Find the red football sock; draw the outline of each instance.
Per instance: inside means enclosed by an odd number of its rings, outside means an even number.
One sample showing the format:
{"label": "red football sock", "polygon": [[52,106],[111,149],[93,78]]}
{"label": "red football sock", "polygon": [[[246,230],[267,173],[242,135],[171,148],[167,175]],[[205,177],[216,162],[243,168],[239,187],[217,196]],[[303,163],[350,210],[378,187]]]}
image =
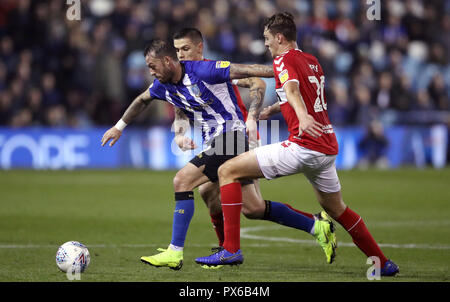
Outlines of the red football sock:
{"label": "red football sock", "polygon": [[216,214],[211,214],[211,221],[212,223],[218,239],[219,241],[219,246],[223,246],[224,240],[224,227],[223,216],[223,212],[220,212]]}
{"label": "red football sock", "polygon": [[312,219],[314,219],[314,215],[313,214],[301,211],[294,208],[288,204],[286,203],[284,203],[287,207],[296,212],[308,217]]}
{"label": "red football sock", "polygon": [[241,185],[238,181],[237,183],[231,183],[220,187],[221,197],[221,201],[223,214],[224,228],[225,238],[223,246],[226,250],[232,253],[238,252],[236,251],[240,249],[240,216],[242,205],[242,194]]}
{"label": "red football sock", "polygon": [[373,238],[366,226],[364,222],[360,216],[347,207],[337,220],[345,229],[352,237],[353,241],[364,254],[368,257],[372,256],[376,256],[380,259],[382,268],[388,259],[384,255],[376,242]]}

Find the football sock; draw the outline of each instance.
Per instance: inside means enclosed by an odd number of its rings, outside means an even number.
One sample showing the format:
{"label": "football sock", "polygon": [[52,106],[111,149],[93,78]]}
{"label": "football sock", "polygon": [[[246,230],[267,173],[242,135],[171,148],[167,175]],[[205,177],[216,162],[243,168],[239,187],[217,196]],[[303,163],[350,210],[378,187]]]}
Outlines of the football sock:
{"label": "football sock", "polygon": [[224,240],[224,227],[223,216],[223,212],[221,212],[214,214],[210,214],[212,223],[218,239],[219,241],[219,246],[223,246]]}
{"label": "football sock", "polygon": [[288,204],[287,203],[283,203],[292,210],[299,213],[312,219],[315,219],[313,214],[301,211],[294,208]]}
{"label": "football sock", "polygon": [[345,211],[339,216],[337,220],[345,229],[351,236],[355,244],[367,257],[374,256],[379,257],[381,264],[382,268],[388,259],[384,255],[376,242],[373,238],[362,219],[358,214],[353,212],[348,206]]}
{"label": "football sock", "polygon": [[240,216],[242,205],[242,195],[241,184],[238,182],[234,183],[231,183],[220,187],[222,209],[223,213],[224,229],[225,238],[223,246],[226,250],[232,253],[237,252],[240,248]]}
{"label": "football sock", "polygon": [[307,217],[298,211],[296,211],[291,207],[283,203],[266,200],[266,210],[265,214],[264,219],[272,221],[277,223],[283,225],[302,230],[309,233],[313,234],[313,227],[315,222],[314,218]]}
{"label": "football sock", "polygon": [[188,228],[194,212],[194,196],[193,191],[187,191],[185,192],[175,192],[175,198],[176,202],[174,214],[171,245],[179,247],[184,247],[184,244]]}

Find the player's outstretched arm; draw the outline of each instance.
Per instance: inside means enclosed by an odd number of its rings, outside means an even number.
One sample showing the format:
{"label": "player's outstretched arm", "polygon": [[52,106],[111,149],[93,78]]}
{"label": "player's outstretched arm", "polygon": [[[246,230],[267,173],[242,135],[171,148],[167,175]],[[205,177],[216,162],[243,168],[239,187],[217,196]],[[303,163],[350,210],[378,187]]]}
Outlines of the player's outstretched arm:
{"label": "player's outstretched arm", "polygon": [[302,96],[299,89],[298,82],[294,81],[290,81],[285,84],[283,88],[286,94],[287,101],[291,105],[295,112],[299,121],[299,136],[304,132],[316,138],[320,136],[323,132],[323,125],[315,120],[308,112]]}
{"label": "player's outstretched arm", "polygon": [[274,74],[272,65],[248,64],[239,64],[231,63],[230,68],[230,79],[241,79],[251,77],[260,77],[269,78],[274,77]]}
{"label": "player's outstretched arm", "polygon": [[277,113],[281,112],[281,110],[279,102],[277,102],[275,103],[262,109],[260,113],[259,118],[261,120],[265,120],[269,118],[271,116]]}
{"label": "player's outstretched arm", "polygon": [[181,150],[186,151],[184,150],[189,150],[196,149],[197,147],[193,140],[190,138],[185,136],[186,131],[190,128],[189,119],[181,109],[177,107],[175,107],[175,119],[173,124],[175,135],[175,141]]}
{"label": "player's outstretched arm", "polygon": [[101,142],[103,147],[108,141],[112,142],[108,145],[111,147],[115,144],[120,137],[124,128],[136,118],[147,106],[153,99],[150,94],[148,89],[142,93],[137,97],[136,97],[127,109],[122,117],[115,126],[106,131],[102,138]]}

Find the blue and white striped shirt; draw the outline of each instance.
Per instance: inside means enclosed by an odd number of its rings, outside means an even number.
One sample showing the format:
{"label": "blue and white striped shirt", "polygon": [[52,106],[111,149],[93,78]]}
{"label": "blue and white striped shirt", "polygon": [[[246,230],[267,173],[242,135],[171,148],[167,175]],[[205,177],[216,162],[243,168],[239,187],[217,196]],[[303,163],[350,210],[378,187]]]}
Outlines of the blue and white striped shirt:
{"label": "blue and white striped shirt", "polygon": [[245,125],[242,114],[237,103],[237,100],[230,81],[230,62],[226,61],[183,61],[181,64],[183,68],[183,72],[182,79],[177,83],[160,83],[156,78],[149,88],[151,97],[167,101],[173,105],[182,109],[188,118],[201,125],[203,139],[205,144],[209,143],[214,137],[224,132],[239,130],[245,132]]}

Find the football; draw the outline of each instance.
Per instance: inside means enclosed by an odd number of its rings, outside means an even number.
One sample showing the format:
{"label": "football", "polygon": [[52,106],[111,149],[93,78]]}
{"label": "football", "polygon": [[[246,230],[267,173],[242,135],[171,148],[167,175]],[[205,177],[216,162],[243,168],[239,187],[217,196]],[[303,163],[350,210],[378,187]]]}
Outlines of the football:
{"label": "football", "polygon": [[88,250],[86,246],[80,242],[74,241],[70,241],[61,245],[58,250],[56,254],[56,263],[59,269],[64,272],[81,273],[85,271],[89,265],[90,261],[90,255]]}

